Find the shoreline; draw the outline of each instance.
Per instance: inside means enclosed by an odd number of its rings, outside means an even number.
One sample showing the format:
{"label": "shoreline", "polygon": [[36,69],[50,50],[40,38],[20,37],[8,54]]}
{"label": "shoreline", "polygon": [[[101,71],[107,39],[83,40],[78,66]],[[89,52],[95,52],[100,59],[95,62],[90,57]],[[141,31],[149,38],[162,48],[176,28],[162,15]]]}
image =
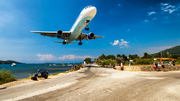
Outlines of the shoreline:
{"label": "shoreline", "polygon": [[[19,79],[18,79],[15,81],[10,82],[2,84],[1,86],[0,84],[0,90],[12,87],[16,85],[21,85],[22,84],[29,83],[33,82],[32,83],[40,82],[46,80],[46,79],[42,78],[38,78],[38,80],[37,81],[33,80],[32,81],[30,76],[25,78]],[[49,74],[47,79],[49,79],[50,79],[62,76],[68,73],[76,71],[84,67],[86,65],[80,64],[82,65],[77,65],[78,68],[73,68],[74,70],[71,69],[67,71],[54,73],[50,75]]]}
{"label": "shoreline", "polygon": [[0,85],[0,90],[6,89],[14,86],[28,83],[35,83],[40,82],[45,80],[54,78],[62,76],[68,73],[72,72],[74,71],[68,70],[70,71],[60,72],[59,74],[59,71],[57,75],[50,74],[52,75],[48,75],[48,78],[46,79],[42,78],[38,78],[38,80],[31,80],[31,78],[26,77],[28,78],[18,79],[16,80],[18,81],[14,81],[10,82]]}

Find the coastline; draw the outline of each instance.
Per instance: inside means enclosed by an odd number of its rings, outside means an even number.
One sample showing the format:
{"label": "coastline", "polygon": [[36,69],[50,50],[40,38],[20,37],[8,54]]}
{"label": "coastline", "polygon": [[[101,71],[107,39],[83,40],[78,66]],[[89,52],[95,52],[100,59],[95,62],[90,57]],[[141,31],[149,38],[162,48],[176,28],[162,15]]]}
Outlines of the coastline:
{"label": "coastline", "polygon": [[[28,78],[18,79],[16,80],[18,81],[14,81],[10,82],[0,85],[0,90],[12,87],[18,85],[29,83],[34,83],[41,82],[45,80],[47,80],[43,78],[38,78],[38,80],[37,81],[33,80],[31,80],[31,79],[27,77]],[[74,71],[65,71],[67,72],[62,72],[56,75],[48,75],[48,78],[47,79],[50,79],[62,76],[68,73],[72,72]]]}
{"label": "coastline", "polygon": [[[31,80],[31,78],[26,77],[28,78],[18,79],[16,80],[18,81],[14,81],[10,82],[0,85],[0,90],[12,87],[16,85],[19,85],[29,83],[34,83],[41,82],[45,80],[47,80],[43,78],[38,78],[37,82],[36,80]],[[47,79],[51,79],[54,78],[62,76],[68,73],[76,71],[84,67],[86,65],[80,64],[82,65],[77,65],[77,68],[73,68],[75,69],[73,71],[72,69],[64,72],[60,72],[54,73],[50,75],[49,74]]]}

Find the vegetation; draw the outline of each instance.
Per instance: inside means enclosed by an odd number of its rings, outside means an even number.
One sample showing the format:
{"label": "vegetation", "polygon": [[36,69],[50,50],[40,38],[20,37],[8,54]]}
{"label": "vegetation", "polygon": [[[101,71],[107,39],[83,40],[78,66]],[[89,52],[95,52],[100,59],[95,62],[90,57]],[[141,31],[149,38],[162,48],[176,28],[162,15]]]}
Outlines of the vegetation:
{"label": "vegetation", "polygon": [[81,64],[79,65],[78,65],[74,68],[72,69],[74,70],[78,70],[84,66]]}
{"label": "vegetation", "polygon": [[84,62],[88,64],[91,63],[92,63],[91,58],[85,58]]}
{"label": "vegetation", "polygon": [[180,44],[179,46],[171,47],[173,48],[166,49],[157,53],[152,54],[152,55],[157,57],[158,55],[160,57],[162,54],[162,57],[168,57],[167,51],[168,52],[170,56],[172,54],[176,55],[180,55]]}
{"label": "vegetation", "polygon": [[0,60],[0,64],[12,64],[13,63],[20,64],[22,63],[11,60],[4,61]]}
{"label": "vegetation", "polygon": [[2,84],[7,83],[12,81],[16,81],[15,75],[14,77],[11,73],[11,71],[7,70],[5,70],[4,68],[0,70],[0,84]]}
{"label": "vegetation", "polygon": [[[33,77],[35,77],[33,76],[37,73],[32,74],[34,75],[29,74],[29,77],[25,78],[27,79],[31,79]],[[41,74],[38,74],[38,76],[41,76]]]}
{"label": "vegetation", "polygon": [[[131,64],[134,65],[152,65],[154,61],[155,62],[158,62],[158,60],[154,60],[154,58],[173,58],[176,64],[180,64],[180,55],[176,54],[170,54],[170,55],[166,52],[163,54],[160,53],[160,52],[157,54],[148,54],[146,51],[142,57],[140,57],[136,54],[132,55],[130,53],[128,57],[124,54],[120,55],[122,54],[117,54],[116,58],[114,55],[108,55],[106,56],[103,54],[97,58],[94,59],[95,63],[103,66],[106,65],[111,65],[109,64],[114,65],[115,63],[120,64],[122,62],[124,63],[122,64],[128,65],[130,61],[128,60],[132,60]],[[172,61],[170,60],[165,60],[167,61],[163,61],[169,63],[169,61]]]}

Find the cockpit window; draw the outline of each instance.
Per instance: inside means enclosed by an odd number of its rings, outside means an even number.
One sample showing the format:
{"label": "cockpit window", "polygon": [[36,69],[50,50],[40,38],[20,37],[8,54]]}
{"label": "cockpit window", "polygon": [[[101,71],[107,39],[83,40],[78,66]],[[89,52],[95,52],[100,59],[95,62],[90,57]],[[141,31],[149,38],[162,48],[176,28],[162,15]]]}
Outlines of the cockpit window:
{"label": "cockpit window", "polygon": [[91,7],[93,6],[88,6],[86,7],[84,8],[86,9],[90,7]]}

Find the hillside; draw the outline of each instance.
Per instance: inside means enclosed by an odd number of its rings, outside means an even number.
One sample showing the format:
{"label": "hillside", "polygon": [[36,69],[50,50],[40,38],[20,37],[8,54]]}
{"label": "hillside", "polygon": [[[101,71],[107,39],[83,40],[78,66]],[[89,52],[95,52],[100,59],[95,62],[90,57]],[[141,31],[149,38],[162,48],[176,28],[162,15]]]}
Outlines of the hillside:
{"label": "hillside", "polygon": [[4,61],[0,60],[0,64],[12,64],[13,63],[20,64],[22,63],[11,60]]}
{"label": "hillside", "polygon": [[[169,54],[173,54],[180,55],[180,44],[179,46],[171,47],[173,48],[166,49],[162,51],[159,51],[162,52],[163,55],[165,52],[169,52]],[[156,53],[152,54],[153,55],[157,54],[160,52]]]}

